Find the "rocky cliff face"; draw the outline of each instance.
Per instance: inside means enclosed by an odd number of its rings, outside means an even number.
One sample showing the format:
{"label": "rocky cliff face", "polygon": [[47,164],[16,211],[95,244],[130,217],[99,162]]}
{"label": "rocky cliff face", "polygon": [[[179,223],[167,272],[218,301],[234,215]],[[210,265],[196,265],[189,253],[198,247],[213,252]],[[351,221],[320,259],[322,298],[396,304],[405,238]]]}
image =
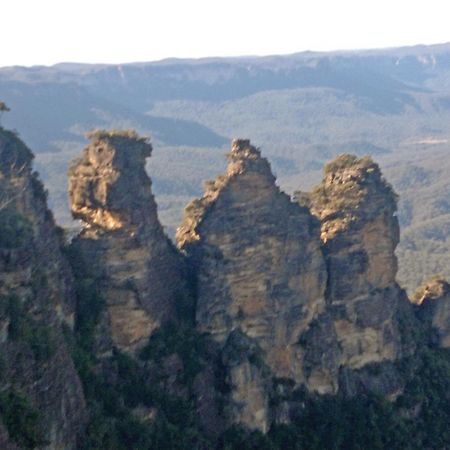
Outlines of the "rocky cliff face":
{"label": "rocky cliff face", "polygon": [[241,421],[262,430],[268,427],[267,392],[263,386],[267,382],[262,365],[266,366],[272,376],[289,378],[298,383],[306,381],[302,366],[302,350],[299,344],[299,336],[317,316],[324,311],[326,274],[316,222],[308,210],[294,203],[277,187],[268,162],[247,140],[235,140],[232,146],[227,173],[213,182],[209,182],[204,196],[187,206],[183,222],[177,231],[177,242],[188,254],[197,274],[197,301],[196,318],[199,329],[212,334],[213,338],[227,347],[242,340],[239,348],[252,348],[252,355],[258,347],[260,356],[247,357],[247,351],[240,351],[241,355],[230,367],[230,380],[235,389],[233,394],[235,403],[254,404],[252,410],[241,414]]}
{"label": "rocky cliff face", "polygon": [[[144,427],[167,425],[166,402],[180,401],[198,416],[205,435],[216,437],[232,423],[266,432],[273,423],[287,423],[302,410],[301,399],[340,392],[346,396],[374,392],[395,399],[405,384],[395,363],[414,349],[404,328],[415,328],[413,308],[395,280],[397,264],[394,252],[399,238],[395,194],[382,177],[379,167],[369,159],[343,155],[327,165],[322,183],[309,194],[298,193],[296,201],[279,190],[267,159],[247,140],[233,141],[226,173],[206,184],[205,195],[188,205],[176,238],[182,253],[171,244],[160,225],[145,162],[153,147],[134,132],[97,131],[69,172],[71,209],[75,218],[80,219],[84,228],[69,247],[79,295],[75,301],[72,275],[60,249],[60,238],[47,208],[43,187],[31,169],[32,154],[16,136],[0,128],[0,423],[0,448],[45,447],[51,449],[74,449],[86,415],[83,394],[62,334],[63,326],[85,360],[81,373],[86,383],[93,379],[108,392],[106,401],[96,392],[85,392],[98,408],[97,414],[106,414],[107,431],[117,440],[128,420],[137,420]],[[422,288],[415,307],[431,337],[430,344],[450,348],[450,286],[437,278]],[[177,323],[179,308],[191,307],[187,290],[188,272],[195,290],[195,329],[189,320]],[[14,424],[18,417],[27,417],[26,433],[18,436]],[[116,416],[110,400],[124,406]],[[76,314],[76,335],[70,335]]]}
{"label": "rocky cliff face", "polygon": [[[197,276],[197,328],[210,334],[222,345],[224,365],[227,369],[235,420],[252,428],[266,429],[277,413],[268,406],[273,393],[272,378],[290,380],[294,386],[305,385],[310,392],[329,393],[343,392],[352,395],[363,390],[394,396],[401,388],[401,381],[393,363],[401,357],[404,351],[398,317],[404,314],[412,316],[406,296],[395,281],[397,263],[394,251],[399,239],[399,229],[396,215],[396,196],[382,177],[378,166],[369,159],[343,155],[327,165],[323,182],[312,193],[299,195],[297,204],[278,189],[268,163],[247,140],[234,141],[226,174],[207,184],[204,196],[187,206],[183,222],[177,232],[178,245],[188,254]],[[370,374],[368,367],[378,363],[377,375]]]}
{"label": "rocky cliff face", "polygon": [[325,166],[323,182],[310,194],[310,205],[312,213],[321,221],[321,237],[328,260],[330,281],[327,295],[332,303],[359,296],[375,289],[384,289],[394,284],[397,271],[397,260],[394,252],[399,240],[399,227],[396,215],[396,196],[389,184],[383,179],[379,167],[368,157],[360,159],[351,155],[342,155]]}
{"label": "rocky cliff face", "polygon": [[37,446],[52,449],[75,449],[77,439],[85,420],[85,407],[81,385],[64,341],[61,327],[71,328],[73,324],[75,301],[72,275],[60,249],[61,237],[54,224],[53,217],[46,204],[46,195],[36,173],[32,172],[31,164],[33,156],[28,148],[15,134],[0,128],[0,353],[1,363],[0,386],[0,417],[3,423],[0,434],[0,448],[8,448]]}
{"label": "rocky cliff face", "polygon": [[84,150],[81,158],[74,163],[69,172],[69,192],[73,217],[82,220],[83,230],[72,244],[77,251],[106,303],[106,313],[102,318],[102,336],[98,345],[99,353],[110,351],[112,344],[122,350],[132,352],[143,345],[154,330],[171,320],[176,320],[176,303],[184,300],[185,292],[181,257],[165,235],[157,216],[157,208],[151,189],[151,182],[145,171],[145,159],[150,156],[152,148],[147,139],[138,137],[134,132],[96,132],[91,135],[91,142]]}
{"label": "rocky cliff face", "polygon": [[[394,251],[399,239],[399,228],[396,214],[396,195],[382,177],[379,167],[368,157],[360,159],[351,155],[342,155],[325,166],[323,182],[308,196],[300,197],[300,203],[307,203],[314,215],[320,220],[323,248],[327,264],[328,278],[327,295],[327,313],[317,323],[314,337],[304,336],[311,344],[308,351],[314,353],[314,345],[335,336],[335,349],[327,359],[328,371],[331,379],[336,377],[338,368],[357,370],[371,363],[394,361],[402,356],[401,335],[398,324],[399,311],[408,315],[408,304],[405,294],[396,283],[397,261]],[[394,383],[385,387],[388,391],[397,389]],[[321,349],[330,353],[332,346]],[[334,381],[333,391],[337,388]]]}

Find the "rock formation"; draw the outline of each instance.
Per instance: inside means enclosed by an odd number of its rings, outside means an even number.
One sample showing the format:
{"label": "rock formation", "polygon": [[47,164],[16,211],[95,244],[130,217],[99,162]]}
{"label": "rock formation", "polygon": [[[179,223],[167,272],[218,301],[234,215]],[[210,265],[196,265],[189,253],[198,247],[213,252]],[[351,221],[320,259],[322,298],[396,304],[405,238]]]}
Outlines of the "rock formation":
{"label": "rock formation", "polygon": [[[247,140],[235,140],[233,144],[226,174],[207,184],[204,196],[187,206],[183,222],[177,231],[177,243],[188,255],[197,277],[197,328],[210,334],[223,348],[222,358],[232,387],[230,396],[234,419],[252,428],[266,430],[274,413],[269,406],[272,378],[291,380],[294,386],[305,385],[310,392],[335,393],[340,390],[352,396],[362,389],[395,396],[401,388],[401,381],[393,365],[404,353],[398,316],[413,316],[405,294],[395,282],[397,263],[394,251],[399,239],[399,229],[396,215],[396,196],[382,177],[378,166],[369,159],[343,155],[327,165],[323,182],[311,194],[300,195],[297,204],[278,189],[268,163]],[[368,373],[368,367],[378,363],[377,376]]]}
{"label": "rock formation", "polygon": [[[197,275],[197,300],[196,317],[198,329],[211,333],[214,339],[228,348],[233,341],[240,349],[241,356],[233,363],[230,374],[234,387],[235,404],[242,402],[248,410],[249,402],[258,403],[253,410],[241,415],[242,422],[264,430],[268,423],[266,403],[267,391],[263,392],[264,379],[262,365],[267,366],[272,376],[289,378],[298,383],[305,381],[301,363],[302,351],[298,338],[308,326],[325,308],[324,298],[326,274],[316,222],[307,209],[295,204],[277,187],[268,162],[248,140],[235,140],[228,156],[229,162],[226,174],[207,184],[205,195],[187,206],[183,222],[177,231],[177,240],[180,248],[186,251]],[[260,358],[247,357],[243,348],[252,348],[252,354],[256,352],[253,347],[260,349]],[[261,368],[255,361],[261,361]]]}
{"label": "rock formation", "polygon": [[[36,173],[31,172],[32,153],[15,134],[0,127],[0,361],[0,422],[0,448],[11,448],[22,447],[24,442],[41,446],[45,442],[48,449],[73,449],[86,419],[83,392],[62,334],[62,325],[69,330],[73,326],[75,298],[71,271],[61,252],[61,236],[54,223],[52,214],[47,208],[45,191]],[[18,414],[26,428],[20,430],[14,422]]]}
{"label": "rock formation", "polygon": [[91,135],[91,142],[84,150],[80,159],[74,162],[69,172],[69,192],[73,217],[82,220],[83,229],[72,245],[80,255],[106,304],[106,314],[102,319],[102,337],[103,343],[99,344],[99,352],[108,352],[113,345],[123,350],[132,352],[144,345],[152,332],[163,324],[176,319],[176,304],[185,300],[182,259],[164,233],[157,216],[157,208],[151,189],[151,182],[145,171],[145,159],[151,155],[152,148],[147,139],[139,137],[136,133],[115,131],[107,132],[98,131]]}
{"label": "rock formation", "polygon": [[[399,227],[396,215],[396,196],[389,184],[383,179],[379,167],[368,157],[360,159],[351,155],[342,155],[326,165],[322,183],[310,194],[299,199],[300,203],[308,205],[321,224],[321,237],[328,270],[327,303],[327,313],[319,319],[311,336],[305,336],[309,352],[314,354],[314,346],[318,344],[329,356],[321,370],[328,367],[330,381],[338,375],[337,369],[342,368],[357,370],[371,363],[395,361],[402,356],[401,336],[397,318],[400,310],[408,315],[406,295],[396,283],[397,261],[394,251],[399,239]],[[325,348],[323,342],[331,340],[334,334],[337,341],[334,352],[332,343]],[[337,387],[335,378],[331,391],[335,391]],[[387,389],[396,390],[394,385]]]}
{"label": "rock formation", "polygon": [[414,296],[415,303],[419,305],[418,314],[427,327],[432,329],[431,338],[432,344],[442,348],[450,348],[450,286],[448,282],[440,277],[433,277],[417,290]]}
{"label": "rock formation", "polygon": [[[107,399],[87,388],[88,401],[98,406],[93,416],[105,414],[106,446],[118,439],[117,432],[138,421],[134,431],[169,426],[167,406],[178,403],[188,417],[183,426],[199,423],[198,430],[213,441],[232,424],[267,432],[273,423],[289,423],[294,415],[302,415],[303,401],[338,392],[347,397],[371,391],[395,399],[407,384],[396,363],[414,351],[413,329],[431,337],[424,345],[450,348],[450,285],[436,278],[419,289],[414,307],[396,282],[397,262],[394,251],[399,239],[395,194],[372,159],[342,155],[326,166],[322,183],[309,194],[298,193],[294,200],[279,190],[267,159],[247,140],[234,140],[226,173],[206,185],[204,196],[189,203],[176,236],[179,250],[171,244],[160,223],[145,164],[153,149],[147,140],[130,131],[92,132],[91,141],[69,170],[71,208],[74,218],[81,220],[83,228],[68,249],[76,282],[61,250],[61,237],[46,206],[45,191],[31,167],[32,154],[17,136],[0,128],[0,420],[0,448],[10,449],[45,445],[50,449],[75,449],[87,415],[81,386],[63,336],[63,328],[78,362],[83,381],[104,387]],[[30,423],[22,438],[12,425],[17,410],[31,421],[38,410],[40,423]],[[187,311],[195,321],[181,320],[181,311]],[[117,415],[111,405],[122,405]],[[195,311],[190,298],[195,293]],[[414,318],[414,308],[423,325]]]}
{"label": "rock formation", "polygon": [[342,155],[326,165],[323,181],[310,195],[312,213],[321,221],[321,237],[328,260],[330,278],[328,292],[328,297],[332,303],[357,297],[375,289],[384,289],[394,284],[397,271],[397,260],[394,252],[399,240],[399,227],[396,215],[396,196],[389,184],[383,180],[379,167],[368,157],[360,159],[351,155]]}

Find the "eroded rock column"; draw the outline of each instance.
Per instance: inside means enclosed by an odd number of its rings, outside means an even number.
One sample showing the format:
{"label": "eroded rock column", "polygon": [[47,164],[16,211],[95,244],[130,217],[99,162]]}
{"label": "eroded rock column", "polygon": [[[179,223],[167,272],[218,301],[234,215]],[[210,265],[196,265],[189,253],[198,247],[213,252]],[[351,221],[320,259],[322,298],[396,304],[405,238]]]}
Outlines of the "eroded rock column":
{"label": "eroded rock column", "polygon": [[[391,187],[382,177],[379,167],[369,157],[361,158],[350,155],[342,155],[325,166],[323,182],[307,196],[302,196],[301,203],[308,205],[321,224],[321,237],[328,270],[327,305],[327,315],[319,319],[314,336],[305,336],[306,342],[311,344],[308,351],[314,354],[314,346],[320,347],[321,336],[329,338],[334,333],[338,344],[328,359],[329,371],[336,378],[343,369],[358,370],[371,363],[392,362],[402,355],[401,337],[398,322],[399,309],[406,308],[407,301],[406,296],[396,282],[397,260],[394,252],[399,240],[399,227],[396,215],[396,196]],[[394,382],[386,390],[395,389]]]}
{"label": "eroded rock column", "polygon": [[151,182],[145,171],[145,159],[151,155],[152,147],[148,141],[131,131],[99,131],[91,134],[91,142],[84,150],[80,159],[75,161],[69,172],[71,210],[74,217],[81,220],[84,229],[73,243],[100,289],[100,293],[106,304],[106,313],[102,318],[101,329],[110,337],[99,344],[98,352],[108,351],[112,345],[122,350],[132,352],[144,345],[153,331],[165,323],[177,320],[176,303],[185,301],[185,284],[182,258],[166,236],[157,216],[157,208],[151,189]]}
{"label": "eroded rock column", "polygon": [[[241,402],[246,413],[239,415],[240,421],[254,428],[267,429],[268,411],[262,407],[268,392],[262,393],[266,375],[289,378],[300,384],[304,379],[299,337],[313,319],[323,312],[325,305],[324,294],[326,282],[326,270],[320,246],[319,231],[316,222],[308,210],[295,203],[277,187],[268,162],[248,140],[235,140],[228,156],[229,163],[226,174],[206,184],[206,192],[202,198],[194,201],[186,208],[183,222],[177,231],[177,243],[188,254],[197,274],[197,325],[200,330],[210,333],[215,340],[229,348],[234,345],[241,349],[239,357],[225,359],[235,361],[230,369],[230,375],[234,387],[233,396],[236,405]],[[258,399],[255,412],[249,408],[251,398]],[[252,357],[246,356],[246,349],[252,348]],[[262,391],[256,396],[255,389]]]}

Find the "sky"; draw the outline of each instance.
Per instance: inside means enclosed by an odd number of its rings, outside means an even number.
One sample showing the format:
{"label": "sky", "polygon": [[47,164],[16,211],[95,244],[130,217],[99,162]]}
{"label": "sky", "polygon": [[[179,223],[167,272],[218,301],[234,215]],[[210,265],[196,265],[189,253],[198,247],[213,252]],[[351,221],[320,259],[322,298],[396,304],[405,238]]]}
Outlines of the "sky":
{"label": "sky", "polygon": [[408,45],[450,42],[450,27],[448,23],[450,4],[448,0],[252,0],[0,0],[2,38],[0,42],[0,66],[17,65],[51,65],[59,62],[120,63],[157,60],[172,57],[191,57],[287,54],[306,50],[323,51],[343,49],[381,48]]}

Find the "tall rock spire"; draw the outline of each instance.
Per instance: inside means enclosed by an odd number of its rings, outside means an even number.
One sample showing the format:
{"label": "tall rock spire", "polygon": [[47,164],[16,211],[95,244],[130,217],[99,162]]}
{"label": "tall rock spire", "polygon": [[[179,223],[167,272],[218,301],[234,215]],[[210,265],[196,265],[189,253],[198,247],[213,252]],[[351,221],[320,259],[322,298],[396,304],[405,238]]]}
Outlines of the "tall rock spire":
{"label": "tall rock spire", "polygon": [[[345,153],[326,165],[322,182],[308,195],[300,197],[300,203],[308,205],[321,224],[321,237],[328,270],[327,303],[327,317],[321,318],[314,337],[307,341],[309,354],[315,354],[320,348],[320,343],[333,332],[336,336],[337,345],[335,351],[328,359],[328,370],[338,377],[340,372],[341,384],[351,390],[353,376],[346,376],[352,371],[356,371],[371,363],[392,362],[403,356],[401,332],[398,319],[400,313],[405,316],[411,313],[405,292],[398,285],[395,279],[397,270],[397,260],[394,252],[399,240],[399,227],[396,215],[396,196],[391,187],[382,177],[379,167],[369,157],[359,158]],[[398,387],[393,374],[383,376],[392,379],[390,383],[384,383],[385,394],[394,392]],[[374,379],[366,374],[357,383],[370,390]],[[330,325],[322,329],[322,336],[319,331],[327,321]],[[343,372],[347,380],[342,384]]]}
{"label": "tall rock spire", "polygon": [[325,166],[323,182],[311,193],[311,210],[321,222],[321,236],[328,259],[330,276],[329,297],[332,302],[364,294],[373,289],[383,289],[394,284],[397,271],[397,259],[394,252],[399,240],[399,227],[396,215],[397,208],[396,203],[397,198],[390,185],[383,179],[378,165],[368,157],[362,158],[343,154]]}
{"label": "tall rock spire", "polygon": [[106,302],[106,314],[103,318],[103,327],[109,329],[110,344],[106,344],[99,351],[107,351],[112,344],[123,350],[132,352],[146,343],[153,331],[169,321],[176,321],[176,303],[185,299],[185,289],[182,258],[166,236],[157,216],[157,208],[151,189],[151,182],[145,171],[145,159],[151,155],[152,147],[146,138],[139,137],[134,131],[97,131],[90,135],[91,141],[79,159],[75,161],[69,172],[69,192],[73,217],[82,220],[83,230],[73,243],[73,247],[78,251],[96,280],[100,295]]}
{"label": "tall rock spire", "polygon": [[[243,412],[236,414],[240,422],[261,429],[268,426],[267,408],[263,408],[264,396],[254,392],[263,390],[265,373],[292,379],[299,383],[304,380],[299,342],[299,337],[313,319],[325,309],[324,293],[326,282],[325,266],[320,247],[319,230],[314,219],[307,209],[299,206],[277,187],[269,163],[249,141],[240,139],[233,141],[226,174],[207,184],[204,196],[187,206],[183,221],[177,232],[178,245],[187,252],[197,273],[197,325],[200,330],[210,333],[215,340],[224,345],[226,355],[241,353],[238,359],[226,357],[227,361],[234,361],[230,368],[230,377],[236,389],[233,397],[236,405],[242,400],[245,405]],[[260,360],[269,372],[262,370],[255,355],[260,355]],[[252,398],[240,398],[253,391]]]}

